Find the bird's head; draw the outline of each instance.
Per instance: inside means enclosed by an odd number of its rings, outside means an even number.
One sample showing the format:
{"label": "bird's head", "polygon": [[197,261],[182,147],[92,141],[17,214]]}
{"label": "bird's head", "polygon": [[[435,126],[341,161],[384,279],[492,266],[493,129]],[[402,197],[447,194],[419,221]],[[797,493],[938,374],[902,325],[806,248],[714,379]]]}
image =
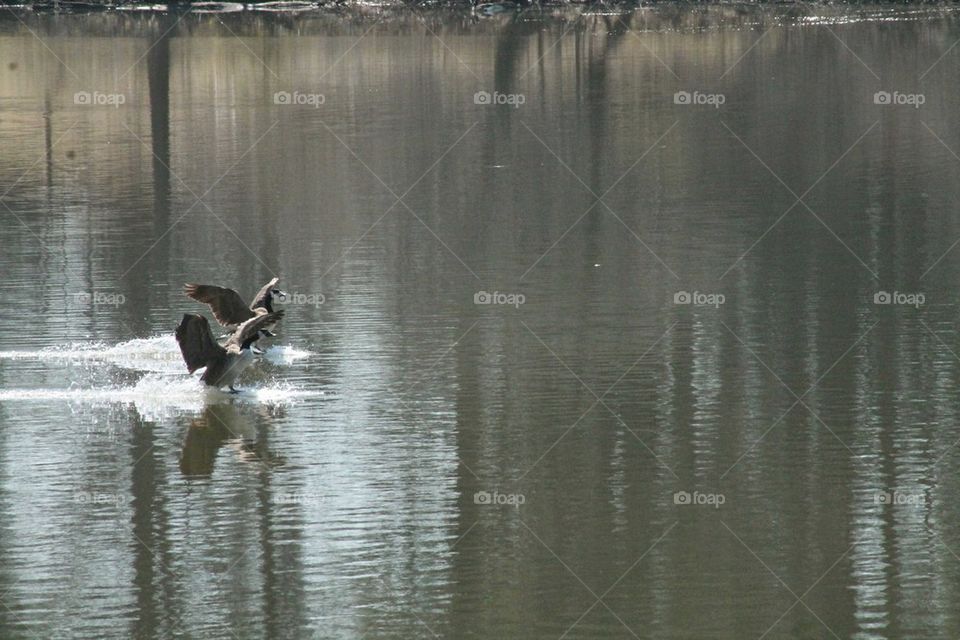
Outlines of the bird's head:
{"label": "bird's head", "polygon": [[262,306],[269,312],[274,312],[273,304],[274,300],[283,303],[286,299],[287,293],[278,288],[272,288],[267,290],[262,299]]}

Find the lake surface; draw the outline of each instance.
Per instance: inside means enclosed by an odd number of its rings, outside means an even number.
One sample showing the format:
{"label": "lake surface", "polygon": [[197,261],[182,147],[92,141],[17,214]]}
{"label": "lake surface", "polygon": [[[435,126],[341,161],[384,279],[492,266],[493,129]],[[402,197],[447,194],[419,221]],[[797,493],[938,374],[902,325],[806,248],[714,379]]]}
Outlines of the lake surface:
{"label": "lake surface", "polygon": [[[622,13],[530,12],[496,16],[368,10],[311,15],[112,13],[67,16],[4,12],[0,25],[0,529],[0,638],[955,638],[960,636],[960,342],[956,288],[960,278],[959,20],[944,9],[661,8]],[[208,311],[181,294],[185,281],[231,285],[247,298],[276,273],[287,293],[285,319],[234,395],[203,391],[181,362],[171,331],[183,313]]]}

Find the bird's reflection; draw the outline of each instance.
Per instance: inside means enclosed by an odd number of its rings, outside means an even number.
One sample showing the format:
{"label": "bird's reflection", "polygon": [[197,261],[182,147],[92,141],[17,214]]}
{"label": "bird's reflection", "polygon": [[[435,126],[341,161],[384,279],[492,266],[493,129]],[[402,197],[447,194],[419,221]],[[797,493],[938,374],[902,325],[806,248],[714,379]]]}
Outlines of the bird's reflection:
{"label": "bird's reflection", "polygon": [[258,417],[266,419],[258,421],[262,428],[255,427],[250,418],[239,411],[233,403],[207,404],[202,414],[190,421],[184,442],[180,460],[180,469],[185,476],[208,477],[212,474],[218,450],[225,444],[234,449],[242,462],[258,464],[267,469],[284,464],[284,459],[269,451],[266,437],[262,432],[274,412],[264,408],[262,413],[257,411]]}

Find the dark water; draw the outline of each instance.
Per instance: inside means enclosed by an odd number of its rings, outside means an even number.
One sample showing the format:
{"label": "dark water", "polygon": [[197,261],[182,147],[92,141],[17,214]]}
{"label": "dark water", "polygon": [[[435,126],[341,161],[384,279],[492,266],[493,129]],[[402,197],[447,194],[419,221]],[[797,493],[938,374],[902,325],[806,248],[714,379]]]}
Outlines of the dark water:
{"label": "dark water", "polygon": [[[960,636],[960,350],[955,299],[960,270],[959,22],[943,10],[769,11],[664,8],[625,15],[476,17],[363,14],[304,18],[137,13],[81,16],[6,15],[0,23],[0,289],[0,638],[955,638]],[[236,286],[246,298],[275,273],[290,294],[279,336],[241,382],[241,395],[203,394],[182,366],[170,332],[182,313],[204,310],[179,292],[189,280]]]}

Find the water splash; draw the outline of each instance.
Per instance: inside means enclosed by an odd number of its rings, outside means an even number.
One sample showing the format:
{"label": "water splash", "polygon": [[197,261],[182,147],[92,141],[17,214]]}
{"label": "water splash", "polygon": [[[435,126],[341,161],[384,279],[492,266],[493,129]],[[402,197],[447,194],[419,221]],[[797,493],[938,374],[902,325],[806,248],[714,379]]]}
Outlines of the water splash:
{"label": "water splash", "polygon": [[267,348],[264,355],[262,357],[273,364],[284,365],[292,364],[297,361],[313,355],[313,353],[309,351],[290,346],[282,345]]}
{"label": "water splash", "polygon": [[88,388],[44,388],[0,389],[0,402],[43,402],[60,401],[86,406],[131,405],[146,419],[157,420],[177,413],[201,411],[207,405],[228,402],[237,402],[272,405],[291,404],[305,398],[322,396],[322,392],[303,389],[284,383],[272,383],[266,386],[241,388],[238,393],[233,394],[203,385],[199,380],[199,374],[174,376],[149,373],[132,385],[123,385]]}
{"label": "water splash", "polygon": [[[224,402],[242,402],[260,404],[287,404],[302,398],[321,394],[280,383],[260,383],[268,386],[241,387],[240,393],[232,394],[205,386],[199,380],[201,373],[187,374],[175,337],[167,335],[135,339],[112,345],[101,343],[80,342],[34,350],[0,351],[0,360],[26,360],[71,364],[82,363],[87,370],[103,364],[147,373],[134,383],[124,381],[111,385],[93,387],[78,385],[62,388],[14,388],[0,389],[0,402],[47,402],[60,401],[85,407],[131,405],[146,419],[155,420],[178,413],[201,411],[204,406]],[[269,346],[261,358],[274,365],[288,365],[313,354],[308,351],[289,346]]]}
{"label": "water splash", "polygon": [[250,10],[258,11],[279,12],[297,12],[317,9],[320,3],[293,0],[291,1],[279,1],[263,2],[247,5]]}
{"label": "water splash", "polygon": [[[59,362],[93,361],[104,362],[125,368],[142,371],[166,373],[178,373],[183,371],[184,367],[179,348],[174,337],[168,334],[166,335],[134,339],[110,346],[104,343],[77,342],[35,350],[18,350],[0,351],[0,360],[35,360]],[[262,357],[272,364],[288,365],[312,355],[312,352],[285,345],[269,346]]]}
{"label": "water splash", "polygon": [[244,6],[242,3],[230,2],[196,2],[191,4],[191,11],[194,13],[227,13],[240,12],[244,10]]}

